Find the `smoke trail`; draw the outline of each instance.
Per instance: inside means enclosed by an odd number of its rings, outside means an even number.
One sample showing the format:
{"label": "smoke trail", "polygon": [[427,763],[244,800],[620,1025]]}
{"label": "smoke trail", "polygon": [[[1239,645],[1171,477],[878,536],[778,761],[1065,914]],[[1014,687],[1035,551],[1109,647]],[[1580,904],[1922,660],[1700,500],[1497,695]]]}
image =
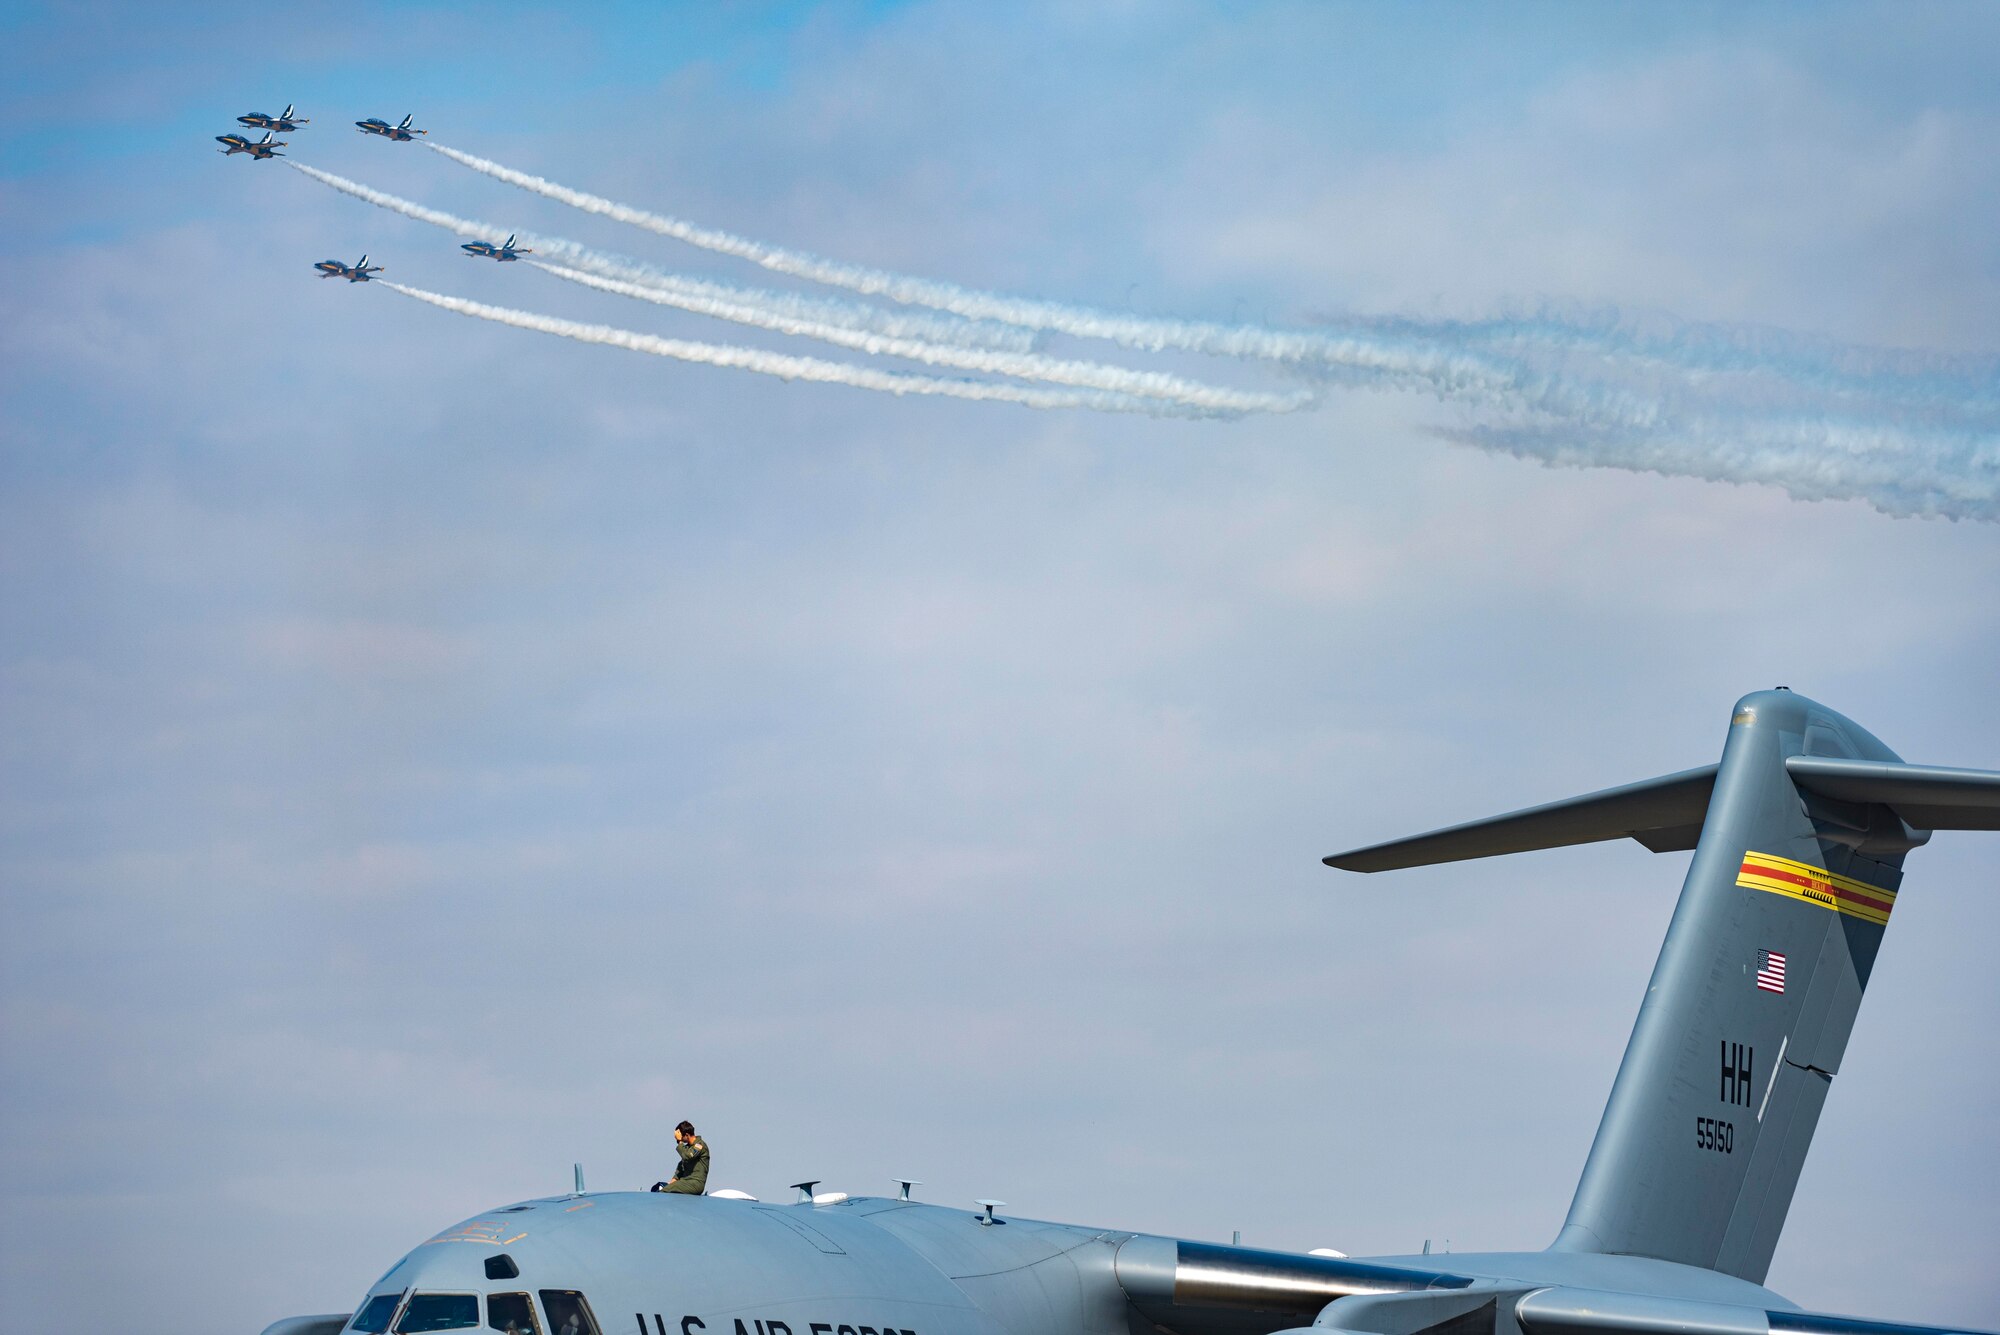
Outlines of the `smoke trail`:
{"label": "smoke trail", "polygon": [[1595,424],[1554,414],[1526,414],[1507,422],[1490,413],[1468,427],[1440,432],[1445,438],[1561,467],[1606,467],[1715,481],[1776,485],[1799,500],[1859,499],[1888,515],[2000,521],[2000,421],[1970,405],[1945,413],[1926,405],[1872,400],[1867,396],[1802,392],[1797,385],[1780,394],[1743,376],[1685,376],[1653,386],[1656,418],[1642,427],[1625,427],[1609,417]]}
{"label": "smoke trail", "polygon": [[744,347],[675,340],[601,325],[585,324],[456,298],[381,279],[375,280],[390,290],[449,311],[518,328],[695,363],[746,370],[783,379],[846,385],[899,395],[933,395],[983,401],[1007,402],[1043,409],[1080,408],[1101,411],[1146,413],[1164,416],[1212,417],[1229,415],[1219,411],[1101,391],[1040,389],[1001,383],[916,376]]}
{"label": "smoke trail", "polygon": [[[1420,387],[1475,408],[1485,420],[1439,434],[1481,447],[1559,466],[1598,466],[1781,487],[1800,499],[1860,498],[1887,514],[2000,520],[2000,445],[1991,360],[1825,347],[1780,334],[1775,369],[1759,355],[1760,336],[1715,325],[1671,329],[1663,336],[1607,323],[1595,329],[1542,317],[1457,324],[1387,320],[1299,332],[1123,316],[1005,297],[847,266],[644,215],[698,243],[721,236],[730,249],[767,266],[849,286],[964,316],[949,323],[951,341],[966,343],[977,319],[997,319],[1149,349],[1178,348],[1276,360],[1327,383]],[[1166,411],[1119,393],[1038,391],[876,372],[791,358],[832,370],[842,384],[863,373],[896,382],[891,392],[944,392],[1057,406]],[[778,307],[782,294],[743,294],[719,284],[703,284],[567,243],[544,240],[545,252],[603,276],[692,295]],[[337,189],[468,235],[499,240],[499,233],[293,163]],[[545,194],[562,189],[434,145],[457,160]],[[566,191],[553,196],[614,217],[641,213],[597,198]],[[837,303],[847,321],[874,308]],[[607,329],[603,342],[648,338]],[[1211,414],[1183,404],[1185,416]]]}
{"label": "smoke trail", "polygon": [[[633,260],[609,256],[566,240],[521,233],[522,244],[597,271],[598,276],[557,265],[537,265],[571,281],[728,320],[933,364],[1169,400],[1230,414],[1293,411],[1312,402],[1311,393],[1276,394],[1228,389],[1172,375],[1041,356],[1011,349],[994,350],[928,341],[939,336],[963,339],[968,332],[1002,335],[1001,341],[1020,344],[1031,340],[1017,328],[972,325],[960,319],[941,320],[738,288],[669,274]],[[496,226],[433,209],[294,161],[295,169],[338,190],[407,216],[470,237],[498,242],[508,234]]]}
{"label": "smoke trail", "polygon": [[1117,342],[1146,351],[1177,349],[1292,361],[1327,360],[1351,365],[1349,356],[1319,357],[1326,344],[1319,335],[1114,315],[1037,299],[1016,298],[823,258],[637,208],[565,186],[426,139],[425,146],[469,168],[572,207],[667,236],[704,249],[745,259],[768,269],[846,289],[975,318]]}
{"label": "smoke trail", "polygon": [[1762,421],[1710,417],[1685,420],[1654,433],[1624,435],[1565,427],[1505,428],[1480,427],[1440,433],[1450,439],[1558,467],[1604,467],[1721,482],[1774,485],[1798,500],[1860,500],[1886,515],[2000,522],[2000,436],[1960,432],[1919,436],[1894,428],[1864,422]]}
{"label": "smoke trail", "polygon": [[1509,387],[1505,356],[1497,364],[1488,352],[1514,353],[1540,346],[1661,362],[1689,370],[1781,375],[1821,390],[1883,399],[1950,412],[2000,405],[2000,365],[1990,358],[1950,358],[1826,344],[1779,333],[1680,322],[1663,334],[1634,329],[1614,320],[1567,320],[1545,312],[1535,317],[1465,322],[1346,318],[1306,331],[1121,315],[1064,303],[1009,296],[829,259],[644,210],[552,182],[427,140],[425,146],[469,168],[565,204],[800,278],[967,317],[1109,341],[1148,352],[1172,349],[1293,363],[1358,368],[1395,380],[1441,383],[1450,394],[1497,381],[1502,393]]}
{"label": "smoke trail", "polygon": [[[1542,409],[1596,425],[1645,426],[1654,409],[1622,391],[1576,387],[1555,376],[1483,356],[1463,353],[1417,339],[1366,333],[1350,336],[1299,333],[1109,316],[1050,304],[994,299],[1012,307],[1032,305],[1075,316],[1039,327],[1085,336],[1104,337],[1144,350],[1186,349],[1258,356],[1310,366],[1335,378],[1430,390],[1440,396]],[[586,270],[621,280],[671,288],[689,295],[751,301],[797,317],[928,342],[975,346],[1001,340],[1005,326],[970,317],[939,323],[933,318],[894,315],[866,305],[827,304],[807,314],[805,300],[774,293],[737,291],[660,271],[638,261],[605,255],[571,241],[521,234],[536,249]],[[288,159],[281,159],[314,179],[367,202],[465,235],[496,241],[505,237],[501,229],[432,209]],[[539,180],[427,142],[453,158],[502,175],[502,179]],[[1162,331],[1215,330],[1219,341],[1190,336],[1176,343]],[[1033,346],[1015,319],[1013,351]],[[627,214],[640,213],[592,196],[579,196]]]}
{"label": "smoke trail", "polygon": [[1008,296],[836,261],[643,210],[566,187],[426,139],[425,146],[469,168],[559,202],[713,251],[749,260],[766,268],[841,288],[978,319],[1110,341],[1144,351],[1182,350],[1297,363],[1316,363],[1402,377],[1459,388],[1483,384],[1503,392],[1515,378],[1482,360],[1360,329],[1345,333],[1276,330],[1259,327],[1120,315],[1044,300]]}
{"label": "smoke trail", "polygon": [[1578,313],[1545,308],[1534,313],[1477,320],[1416,320],[1399,317],[1344,317],[1346,323],[1406,337],[1436,340],[1531,360],[1574,353],[1675,372],[1734,377],[1765,384],[1776,382],[1846,401],[1869,401],[1968,419],[2000,409],[2000,358],[1843,344],[1779,329],[1686,321],[1657,311],[1635,319],[1610,311]]}
{"label": "smoke trail", "polygon": [[[519,241],[539,253],[608,277],[657,286],[695,298],[748,305],[773,314],[896,338],[1025,352],[1034,347],[1035,334],[1017,327],[947,316],[885,310],[860,303],[812,297],[689,278],[625,257],[601,252],[566,239],[518,232]],[[278,160],[314,180],[363,201],[468,238],[500,244],[511,230],[437,210],[282,156]]]}
{"label": "smoke trail", "polygon": [[979,350],[888,338],[755,310],[741,305],[694,297],[644,284],[607,279],[557,265],[529,262],[550,274],[591,288],[788,334],[809,337],[874,354],[893,356],[935,365],[1176,401],[1199,407],[1235,413],[1294,411],[1313,402],[1311,393],[1275,394],[1225,388],[1169,374],[1028,354]]}
{"label": "smoke trail", "polygon": [[1107,341],[1143,351],[1179,350],[1275,361],[1343,380],[1428,390],[1442,397],[1547,413],[1597,428],[1645,429],[1658,421],[1659,404],[1622,387],[1578,383],[1565,376],[1438,339],[1359,326],[1344,330],[1283,331],[1259,327],[1120,315],[1054,302],[1001,295],[830,260],[642,210],[566,187],[426,139],[426,147],[479,172],[571,206],[795,276],[964,317]]}

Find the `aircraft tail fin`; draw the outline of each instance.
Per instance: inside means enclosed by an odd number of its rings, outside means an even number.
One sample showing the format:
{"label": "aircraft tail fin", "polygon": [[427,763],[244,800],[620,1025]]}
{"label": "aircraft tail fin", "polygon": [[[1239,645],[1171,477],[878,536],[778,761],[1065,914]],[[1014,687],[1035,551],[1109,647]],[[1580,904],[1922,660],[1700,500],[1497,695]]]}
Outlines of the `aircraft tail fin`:
{"label": "aircraft tail fin", "polygon": [[1646,1256],[1708,1268],[1762,1283],[1778,1240],[1824,1100],[1834,1080],[1901,883],[1903,858],[1935,829],[2000,829],[2000,774],[1908,765],[1858,725],[1804,697],[1782,689],[1750,695],[1737,704],[1719,764],[1327,858],[1329,865],[1362,872],[1629,836],[1656,850],[1695,848],[1686,880],[1556,1249]]}

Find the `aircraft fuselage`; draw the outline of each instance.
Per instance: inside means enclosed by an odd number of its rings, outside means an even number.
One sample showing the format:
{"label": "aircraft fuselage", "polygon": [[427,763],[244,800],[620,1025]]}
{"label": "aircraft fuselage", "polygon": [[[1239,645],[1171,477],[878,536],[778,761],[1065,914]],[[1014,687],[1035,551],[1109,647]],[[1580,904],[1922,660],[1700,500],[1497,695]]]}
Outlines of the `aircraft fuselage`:
{"label": "aircraft fuselage", "polygon": [[409,142],[419,135],[426,134],[425,130],[412,128],[406,121],[394,125],[378,119],[371,119],[355,122],[356,127],[365,134],[380,136],[398,142]]}
{"label": "aircraft fuselage", "polygon": [[1641,1259],[1528,1254],[1492,1258],[1454,1257],[1451,1273],[1435,1269],[1442,1257],[1405,1257],[1390,1263],[1316,1258],[1001,1216],[989,1223],[974,1211],[882,1198],[854,1198],[830,1205],[784,1205],[659,1193],[600,1193],[523,1202],[469,1219],[418,1246],[379,1281],[359,1306],[389,1320],[398,1294],[457,1304],[479,1328],[505,1329],[504,1313],[531,1305],[543,1335],[563,1335],[564,1305],[581,1296],[602,1335],[638,1330],[643,1335],[1126,1335],[1152,1326],[1192,1335],[1260,1335],[1307,1326],[1326,1303],[1349,1294],[1394,1294],[1464,1306],[1565,1283],[1588,1287],[1608,1264],[1621,1286],[1759,1311],[1784,1301],[1748,1281]]}
{"label": "aircraft fuselage", "polygon": [[308,121],[308,118],[294,117],[288,114],[276,116],[260,113],[252,113],[237,117],[239,123],[254,129],[264,129],[276,132],[293,132]]}
{"label": "aircraft fuselage", "polygon": [[283,155],[276,153],[276,149],[286,146],[284,141],[274,141],[271,134],[267,133],[262,140],[252,141],[243,136],[234,134],[215,137],[217,141],[225,146],[221,151],[225,156],[243,153],[252,156],[253,160],[263,160]]}

